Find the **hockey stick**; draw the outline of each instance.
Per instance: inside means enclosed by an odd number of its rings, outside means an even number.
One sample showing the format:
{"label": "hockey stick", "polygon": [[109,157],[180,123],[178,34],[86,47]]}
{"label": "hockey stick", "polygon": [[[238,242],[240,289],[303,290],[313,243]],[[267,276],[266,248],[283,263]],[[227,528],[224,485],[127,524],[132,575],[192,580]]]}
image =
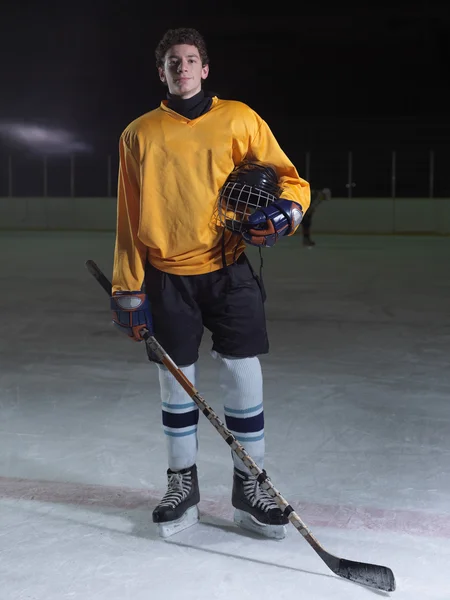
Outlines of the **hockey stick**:
{"label": "hockey stick", "polygon": [[[235,453],[243,462],[257,479],[260,487],[268,492],[287,517],[292,525],[297,529],[328,567],[338,576],[363,585],[385,591],[395,591],[395,579],[392,571],[389,567],[343,559],[331,554],[325,550],[303,522],[299,516],[273,485],[264,471],[260,469],[244,448],[236,439],[195,388],[181,370],[164,350],[155,338],[146,331],[142,334],[146,344],[157,357],[171,373]],[[112,287],[110,282],[93,260],[89,260],[85,263],[88,270],[111,297]]]}

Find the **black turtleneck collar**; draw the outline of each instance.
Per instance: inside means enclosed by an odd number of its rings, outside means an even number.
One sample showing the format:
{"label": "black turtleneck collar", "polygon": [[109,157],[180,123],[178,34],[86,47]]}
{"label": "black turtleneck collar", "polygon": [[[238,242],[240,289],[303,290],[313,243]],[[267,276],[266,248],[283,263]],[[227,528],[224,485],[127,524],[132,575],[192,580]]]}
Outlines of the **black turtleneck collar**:
{"label": "black turtleneck collar", "polygon": [[212,102],[212,96],[202,90],[192,97],[187,99],[183,99],[177,96],[167,93],[168,102],[167,106],[172,110],[191,120],[196,118],[204,114],[210,109]]}

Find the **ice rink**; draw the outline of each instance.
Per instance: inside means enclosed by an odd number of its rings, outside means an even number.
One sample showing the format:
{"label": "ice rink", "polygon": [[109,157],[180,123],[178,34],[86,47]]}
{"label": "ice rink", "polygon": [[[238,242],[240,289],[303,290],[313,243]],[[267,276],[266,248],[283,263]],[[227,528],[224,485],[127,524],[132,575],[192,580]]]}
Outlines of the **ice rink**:
{"label": "ice rink", "polygon": [[[291,524],[283,541],[259,539],[234,527],[231,500],[232,466],[229,447],[202,414],[199,425],[200,524],[163,541],[151,520],[151,511],[165,491],[166,452],[160,421],[159,389],[156,368],[147,361],[144,345],[132,343],[111,328],[108,297],[83,266],[91,258],[111,277],[113,233],[1,232],[0,237],[1,268],[0,507],[0,600],[300,600],[358,600],[390,598],[401,600],[450,600],[450,239],[434,237],[345,236],[317,235],[314,249],[303,249],[299,234],[263,252],[271,353],[261,357],[265,385],[266,469],[272,481],[327,551],[343,558],[389,566],[396,577],[397,590],[388,594],[336,577]],[[205,330],[197,389],[222,419],[223,411],[215,380],[217,364],[210,356],[210,336]],[[259,267],[258,252],[248,251],[255,268]]]}

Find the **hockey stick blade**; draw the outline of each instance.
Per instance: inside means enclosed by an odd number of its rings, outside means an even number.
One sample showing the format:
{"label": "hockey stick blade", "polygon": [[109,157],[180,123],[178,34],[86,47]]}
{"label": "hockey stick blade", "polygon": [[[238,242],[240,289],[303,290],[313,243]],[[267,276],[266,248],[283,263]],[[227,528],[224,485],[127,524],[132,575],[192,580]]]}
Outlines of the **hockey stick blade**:
{"label": "hockey stick blade", "polygon": [[396,587],[395,578],[391,569],[384,566],[354,561],[337,557],[327,552],[322,548],[315,548],[319,555],[327,565],[336,575],[354,582],[370,587],[385,591],[395,591]]}
{"label": "hockey stick blade", "polygon": [[[254,461],[198,392],[193,385],[156,340],[146,330],[142,337],[148,346],[152,350],[194,401],[202,412],[232,449],[243,461],[253,474],[257,477],[259,485],[266,485],[266,489],[284,511],[290,521],[333,573],[347,580],[384,591],[395,591],[395,578],[391,569],[384,566],[353,561],[337,557],[327,552],[309,530],[300,517],[275,488],[270,480]],[[85,264],[89,271],[110,296],[112,287],[110,282],[93,260],[88,260]]]}

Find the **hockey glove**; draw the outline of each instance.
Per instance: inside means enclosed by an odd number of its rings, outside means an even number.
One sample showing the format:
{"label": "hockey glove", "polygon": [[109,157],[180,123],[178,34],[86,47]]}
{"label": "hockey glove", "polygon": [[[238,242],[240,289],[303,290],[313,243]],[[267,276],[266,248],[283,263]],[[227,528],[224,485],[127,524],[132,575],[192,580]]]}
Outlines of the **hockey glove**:
{"label": "hockey glove", "polygon": [[110,307],[113,312],[113,322],[114,326],[134,340],[139,342],[143,339],[141,335],[143,329],[148,330],[149,334],[153,336],[153,322],[148,299],[145,293],[138,291],[120,291],[114,293],[111,297]]}
{"label": "hockey glove", "polygon": [[245,241],[250,244],[256,246],[265,246],[270,247],[274,245],[280,237],[292,235],[298,227],[303,217],[303,211],[301,206],[297,203],[293,201],[285,199],[281,199],[266,207],[260,208],[248,217],[248,224],[249,228],[242,234]]}

